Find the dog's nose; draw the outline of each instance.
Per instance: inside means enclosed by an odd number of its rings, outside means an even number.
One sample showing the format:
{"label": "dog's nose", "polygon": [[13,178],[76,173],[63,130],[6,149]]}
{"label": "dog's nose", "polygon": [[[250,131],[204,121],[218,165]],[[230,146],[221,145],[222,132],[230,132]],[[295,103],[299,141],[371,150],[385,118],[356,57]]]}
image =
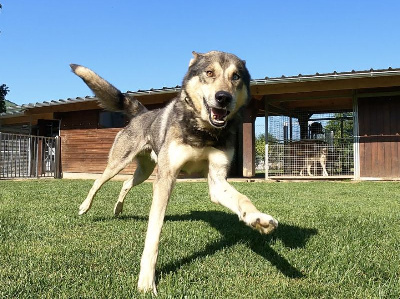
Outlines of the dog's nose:
{"label": "dog's nose", "polygon": [[215,94],[215,98],[218,103],[219,104],[223,107],[224,107],[229,104],[232,100],[232,95],[229,93],[225,91],[219,91]]}

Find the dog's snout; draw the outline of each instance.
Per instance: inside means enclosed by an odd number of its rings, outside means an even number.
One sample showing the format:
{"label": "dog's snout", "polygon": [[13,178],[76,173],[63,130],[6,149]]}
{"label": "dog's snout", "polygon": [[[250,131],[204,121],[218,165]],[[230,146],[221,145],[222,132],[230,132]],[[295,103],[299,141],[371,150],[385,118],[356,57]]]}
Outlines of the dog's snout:
{"label": "dog's snout", "polygon": [[232,100],[232,95],[229,93],[225,91],[219,91],[215,94],[215,98],[219,105],[220,105],[224,107],[229,104]]}

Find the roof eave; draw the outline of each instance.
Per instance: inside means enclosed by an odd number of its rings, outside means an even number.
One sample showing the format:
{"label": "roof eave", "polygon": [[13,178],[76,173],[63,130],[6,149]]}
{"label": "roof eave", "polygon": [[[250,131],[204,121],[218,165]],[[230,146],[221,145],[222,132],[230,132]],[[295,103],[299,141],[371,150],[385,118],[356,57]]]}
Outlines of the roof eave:
{"label": "roof eave", "polygon": [[338,73],[327,74],[305,75],[301,75],[293,77],[283,77],[285,76],[275,78],[255,79],[251,81],[251,85],[271,84],[294,83],[305,82],[318,81],[341,80],[354,79],[371,78],[375,77],[396,76],[400,76],[400,69],[393,69],[395,70],[374,71],[374,70],[362,72]]}

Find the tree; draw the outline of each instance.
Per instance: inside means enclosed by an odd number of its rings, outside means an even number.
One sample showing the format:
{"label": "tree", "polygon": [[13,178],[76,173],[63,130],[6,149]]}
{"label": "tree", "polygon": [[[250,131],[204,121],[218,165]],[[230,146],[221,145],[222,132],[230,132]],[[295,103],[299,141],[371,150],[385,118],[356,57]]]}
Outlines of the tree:
{"label": "tree", "polygon": [[[259,159],[264,159],[265,155],[265,134],[261,134],[257,136],[255,142],[255,147],[256,157],[261,158]],[[277,143],[277,140],[272,134],[268,133],[268,142],[271,143]]]}
{"label": "tree", "polygon": [[324,129],[325,129],[325,132],[333,132],[333,136],[335,143],[351,143],[353,142],[352,137],[353,139],[353,118],[352,113],[335,113],[335,119],[329,120],[327,124]]}
{"label": "tree", "polygon": [[0,113],[1,113],[6,111],[5,98],[7,94],[9,91],[8,87],[4,84],[3,83],[0,87]]}

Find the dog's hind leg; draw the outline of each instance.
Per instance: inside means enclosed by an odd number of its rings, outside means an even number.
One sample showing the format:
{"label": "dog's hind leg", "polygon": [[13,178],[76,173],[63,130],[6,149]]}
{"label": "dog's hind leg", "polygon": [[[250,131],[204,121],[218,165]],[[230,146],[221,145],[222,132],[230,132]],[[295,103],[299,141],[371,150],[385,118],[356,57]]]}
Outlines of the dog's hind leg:
{"label": "dog's hind leg", "polygon": [[211,199],[213,202],[218,203],[226,207],[238,215],[239,219],[246,223],[250,227],[259,231],[260,233],[267,234],[273,231],[278,225],[278,221],[271,216],[260,212],[247,197],[239,192],[226,181],[228,167],[230,159],[223,151],[217,151],[209,156],[209,169],[208,180]]}
{"label": "dog's hind leg", "polygon": [[122,212],[123,208],[124,200],[127,194],[131,188],[140,184],[146,180],[152,173],[154,169],[156,164],[151,158],[149,154],[144,154],[136,157],[137,167],[134,174],[132,178],[124,182],[123,186],[119,195],[118,201],[116,203],[114,209],[114,215],[117,216]]}
{"label": "dog's hind leg", "polygon": [[138,153],[143,149],[143,145],[133,143],[129,140],[130,136],[123,133],[125,131],[122,131],[117,134],[114,143],[110,151],[108,162],[107,166],[101,177],[96,180],[93,185],[86,198],[80,206],[79,209],[79,215],[85,214],[90,208],[92,204],[94,197],[103,184],[108,181],[116,175],[129,164]]}
{"label": "dog's hind leg", "polygon": [[79,215],[82,215],[86,213],[91,207],[93,200],[94,197],[103,184],[110,180],[112,178],[122,170],[131,161],[124,161],[125,163],[119,162],[121,163],[109,163],[100,178],[96,179],[86,198],[82,203],[79,208]]}

